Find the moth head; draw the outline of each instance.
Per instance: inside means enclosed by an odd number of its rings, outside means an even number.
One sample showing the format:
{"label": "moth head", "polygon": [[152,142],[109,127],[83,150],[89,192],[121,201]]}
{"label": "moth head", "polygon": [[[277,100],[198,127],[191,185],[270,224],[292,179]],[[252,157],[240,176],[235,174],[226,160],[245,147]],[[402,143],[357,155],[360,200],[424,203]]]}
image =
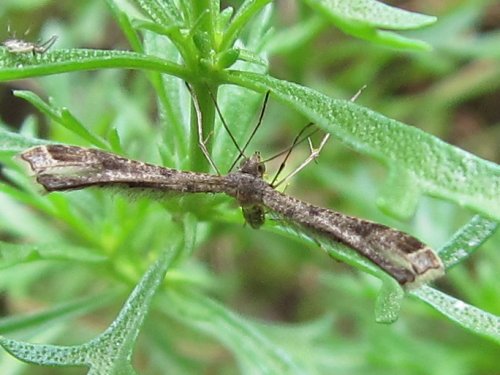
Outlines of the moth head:
{"label": "moth head", "polygon": [[240,165],[239,172],[249,174],[253,176],[262,178],[265,172],[265,164],[263,163],[259,152],[256,152],[249,158],[244,159]]}

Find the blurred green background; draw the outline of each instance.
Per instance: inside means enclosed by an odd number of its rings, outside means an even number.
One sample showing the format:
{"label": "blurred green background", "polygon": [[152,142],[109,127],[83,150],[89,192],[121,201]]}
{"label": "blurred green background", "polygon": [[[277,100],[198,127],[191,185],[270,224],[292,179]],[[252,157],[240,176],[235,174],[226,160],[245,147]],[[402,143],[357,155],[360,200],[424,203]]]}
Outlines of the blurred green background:
{"label": "blurred green background", "polygon": [[[374,322],[373,307],[379,284],[377,280],[346,265],[334,262],[319,250],[265,231],[256,232],[242,226],[215,224],[194,256],[197,263],[216,275],[216,299],[243,316],[262,322],[267,333],[316,365],[313,372],[325,374],[498,374],[498,346],[455,325],[418,300],[406,299],[399,321],[391,325],[381,325]],[[355,39],[318,20],[304,4],[290,1],[277,1],[272,21],[276,35],[269,49],[271,75],[308,86],[336,98],[348,99],[366,85],[356,102],[389,117],[419,128],[485,159],[500,163],[500,3],[493,1],[426,0],[422,1],[391,1],[392,5],[439,17],[435,26],[405,34],[427,41],[435,48],[429,52],[401,52]],[[316,164],[310,166],[290,183],[287,193],[318,205],[387,224],[410,232],[437,249],[474,214],[445,201],[423,197],[412,221],[402,223],[383,214],[375,205],[378,190],[386,176],[385,167],[331,140]],[[39,136],[65,139],[65,131],[57,130],[28,103],[12,95],[12,89],[29,89],[68,108],[84,123],[97,131],[111,121],[122,125],[156,123],[154,100],[142,72],[110,71],[80,72],[0,84],[0,120],[13,129],[39,124]],[[128,45],[104,1],[72,1],[2,0],[0,7],[0,40],[8,39],[7,24],[20,35],[30,29],[25,39],[46,39],[54,34],[60,35],[55,48],[129,49]],[[500,237],[497,233],[471,259],[450,271],[437,285],[439,289],[493,314],[500,314],[499,251]],[[229,351],[214,340],[167,317],[162,317],[165,326],[146,326],[145,331],[158,330],[170,338],[157,346],[168,347],[180,365],[167,373],[234,374],[234,363]],[[0,312],[5,316],[40,310],[73,294],[76,280],[66,283],[56,276],[39,272],[24,285],[10,285],[8,269],[0,278],[1,303]],[[268,107],[263,124],[251,146],[270,156],[288,146],[307,120],[272,101]],[[140,373],[161,374],[164,354],[145,338],[136,351],[136,367]],[[105,328],[115,311],[80,319],[72,334],[73,342]],[[0,353],[0,368],[16,370],[2,373],[58,374],[85,373],[78,369],[50,369],[12,365],[15,361]],[[9,206],[0,207],[0,239],[6,241],[22,238],[22,231],[17,227],[28,223],[9,224]],[[131,142],[134,137],[147,138],[146,131],[137,126],[122,141],[137,150],[145,146]],[[304,146],[294,152],[286,167],[291,169],[307,157],[308,149]],[[105,290],[108,280],[91,288]],[[276,163],[267,169],[275,171]]]}

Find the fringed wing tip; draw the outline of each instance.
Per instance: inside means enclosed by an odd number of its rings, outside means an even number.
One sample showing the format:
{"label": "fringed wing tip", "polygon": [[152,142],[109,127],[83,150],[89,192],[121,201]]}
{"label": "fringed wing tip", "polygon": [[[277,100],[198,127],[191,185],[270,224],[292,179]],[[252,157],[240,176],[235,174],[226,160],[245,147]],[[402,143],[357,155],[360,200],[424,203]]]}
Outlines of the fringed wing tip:
{"label": "fringed wing tip", "polygon": [[414,280],[403,285],[408,289],[415,289],[425,284],[432,282],[445,274],[445,268],[439,256],[428,246],[425,246],[420,249],[408,255],[411,261],[411,263],[416,275]]}

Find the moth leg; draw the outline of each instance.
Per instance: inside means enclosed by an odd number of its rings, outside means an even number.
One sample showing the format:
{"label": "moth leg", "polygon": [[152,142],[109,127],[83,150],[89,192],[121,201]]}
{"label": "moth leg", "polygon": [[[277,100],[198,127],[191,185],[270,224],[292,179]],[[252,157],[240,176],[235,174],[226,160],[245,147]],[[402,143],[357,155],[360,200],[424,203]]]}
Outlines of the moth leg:
{"label": "moth leg", "polygon": [[52,47],[58,38],[58,36],[56,35],[51,36],[46,42],[43,43],[38,45],[37,52],[41,53],[42,54]]}
{"label": "moth leg", "polygon": [[294,176],[307,166],[311,162],[317,159],[320,153],[324,147],[330,137],[330,133],[326,133],[320,143],[320,145],[316,148],[314,148],[310,139],[308,138],[310,149],[310,154],[298,167],[283,178],[272,186],[275,188],[282,184]]}
{"label": "moth leg", "polygon": [[206,143],[210,136],[210,135],[204,140],[203,133],[202,120],[202,116],[198,100],[194,92],[186,81],[186,85],[190,94],[192,98],[194,108],[196,113],[197,121],[198,144],[202,152],[212,168],[216,171],[216,173],[220,176],[221,174],[210,155],[206,146]]}

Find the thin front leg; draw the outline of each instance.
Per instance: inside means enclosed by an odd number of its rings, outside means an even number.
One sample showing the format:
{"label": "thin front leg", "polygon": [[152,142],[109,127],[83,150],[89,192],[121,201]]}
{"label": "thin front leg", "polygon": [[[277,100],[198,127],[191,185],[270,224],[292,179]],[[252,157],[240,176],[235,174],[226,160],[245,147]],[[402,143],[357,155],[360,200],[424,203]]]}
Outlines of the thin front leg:
{"label": "thin front leg", "polygon": [[319,147],[314,148],[310,139],[308,138],[310,149],[310,153],[309,157],[304,160],[298,167],[287,175],[282,179],[273,185],[274,188],[276,188],[294,176],[307,166],[311,162],[317,159],[320,153],[329,139],[330,135],[328,132],[323,138],[320,143]]}
{"label": "thin front leg", "polygon": [[[202,116],[198,100],[194,92],[186,81],[186,85],[190,94],[192,98],[197,118],[198,144],[202,152],[212,168],[216,171],[216,173],[220,176],[221,174],[210,155],[206,146],[206,141],[203,136]],[[206,138],[208,139],[210,135]]]}
{"label": "thin front leg", "polygon": [[[307,166],[311,162],[317,159],[320,153],[324,147],[330,137],[328,132],[323,138],[320,143],[319,147],[314,148],[309,137],[308,139],[310,150],[310,154],[308,158],[300,165],[293,171],[291,172],[282,179],[275,184],[274,185],[274,181],[277,177],[277,174],[271,185],[275,188],[282,184],[294,176]],[[355,95],[350,99],[351,103],[355,101],[366,87],[365,85],[360,89],[359,89]],[[279,171],[281,172],[282,167]]]}

